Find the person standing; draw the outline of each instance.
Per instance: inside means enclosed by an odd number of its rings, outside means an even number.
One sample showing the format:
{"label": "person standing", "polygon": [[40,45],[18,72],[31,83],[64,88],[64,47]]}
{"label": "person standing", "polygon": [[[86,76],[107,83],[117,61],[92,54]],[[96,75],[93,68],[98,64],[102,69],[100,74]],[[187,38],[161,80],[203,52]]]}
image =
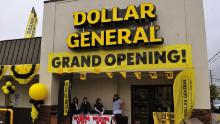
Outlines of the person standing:
{"label": "person standing", "polygon": [[104,107],[102,103],[101,104],[101,99],[99,98],[97,98],[96,103],[94,106],[95,112],[95,114],[103,114],[104,112]]}
{"label": "person standing", "polygon": [[90,114],[91,108],[91,106],[89,102],[88,101],[87,97],[84,97],[83,100],[82,104],[81,102],[81,107],[80,108],[81,114]]}
{"label": "person standing", "polygon": [[79,98],[75,97],[74,96],[73,101],[71,104],[71,117],[76,114],[79,114],[79,108],[78,99]]}
{"label": "person standing", "polygon": [[115,117],[116,121],[117,124],[121,124],[122,111],[124,104],[123,102],[117,94],[115,94],[113,98],[113,113]]}

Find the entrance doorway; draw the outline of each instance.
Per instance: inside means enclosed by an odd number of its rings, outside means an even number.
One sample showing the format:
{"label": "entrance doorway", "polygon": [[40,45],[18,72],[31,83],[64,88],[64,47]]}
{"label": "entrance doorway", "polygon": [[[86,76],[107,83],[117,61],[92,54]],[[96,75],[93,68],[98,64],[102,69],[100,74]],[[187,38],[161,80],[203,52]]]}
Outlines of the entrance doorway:
{"label": "entrance doorway", "polygon": [[156,85],[152,86],[146,85],[136,86],[138,85],[134,85],[132,86],[131,87],[131,98],[132,120],[132,124],[153,124],[153,112],[172,112],[174,111],[173,100],[173,92],[172,85]]}

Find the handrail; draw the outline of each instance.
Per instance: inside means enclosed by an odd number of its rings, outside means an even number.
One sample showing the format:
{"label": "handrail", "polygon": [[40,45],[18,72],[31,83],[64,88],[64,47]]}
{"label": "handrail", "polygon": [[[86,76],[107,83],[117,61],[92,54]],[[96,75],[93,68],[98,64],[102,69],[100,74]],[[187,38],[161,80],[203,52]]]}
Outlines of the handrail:
{"label": "handrail", "polygon": [[8,112],[6,111],[10,112],[10,124],[13,124],[13,110],[12,109],[4,108],[0,108],[0,111],[3,111]]}

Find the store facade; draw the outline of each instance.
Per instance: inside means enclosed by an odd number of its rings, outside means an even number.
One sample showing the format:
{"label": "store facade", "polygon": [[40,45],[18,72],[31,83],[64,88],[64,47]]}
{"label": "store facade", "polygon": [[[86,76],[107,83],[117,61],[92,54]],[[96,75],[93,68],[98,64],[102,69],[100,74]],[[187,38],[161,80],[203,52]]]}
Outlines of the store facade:
{"label": "store facade", "polygon": [[[193,1],[187,0],[177,1],[173,0],[167,1],[146,1],[142,0],[132,1],[123,0],[117,1],[111,1],[99,0],[95,1],[85,0],[80,1],[70,0],[55,0],[45,2],[44,7],[44,15],[42,41],[41,45],[40,72],[40,82],[47,86],[49,93],[48,97],[43,108],[50,114],[50,110],[57,108],[59,99],[59,89],[62,79],[66,75],[71,75],[72,89],[72,97],[78,97],[80,102],[84,96],[88,98],[92,106],[93,106],[97,97],[101,98],[106,110],[112,111],[112,98],[114,94],[118,94],[125,103],[123,114],[128,117],[128,124],[139,123],[153,123],[152,113],[157,111],[170,112],[174,111],[174,99],[175,94],[174,83],[178,74],[190,68],[195,74],[194,89],[195,87],[195,102],[192,116],[200,119],[207,124],[210,123],[210,114],[209,92],[207,68],[207,56],[203,8],[202,1]],[[203,115],[196,115],[202,111]],[[44,115],[40,115],[40,120],[43,116]]]}

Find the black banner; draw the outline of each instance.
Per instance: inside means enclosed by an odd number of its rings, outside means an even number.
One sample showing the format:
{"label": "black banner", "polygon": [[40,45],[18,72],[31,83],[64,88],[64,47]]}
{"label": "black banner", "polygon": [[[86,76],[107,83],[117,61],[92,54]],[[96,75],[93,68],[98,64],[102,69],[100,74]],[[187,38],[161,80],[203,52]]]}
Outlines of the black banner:
{"label": "black banner", "polygon": [[65,74],[61,76],[60,77],[59,89],[58,106],[58,123],[60,123],[66,119],[64,118],[67,118],[70,114],[70,106],[71,102],[72,88],[72,76],[74,75],[70,74]]}

